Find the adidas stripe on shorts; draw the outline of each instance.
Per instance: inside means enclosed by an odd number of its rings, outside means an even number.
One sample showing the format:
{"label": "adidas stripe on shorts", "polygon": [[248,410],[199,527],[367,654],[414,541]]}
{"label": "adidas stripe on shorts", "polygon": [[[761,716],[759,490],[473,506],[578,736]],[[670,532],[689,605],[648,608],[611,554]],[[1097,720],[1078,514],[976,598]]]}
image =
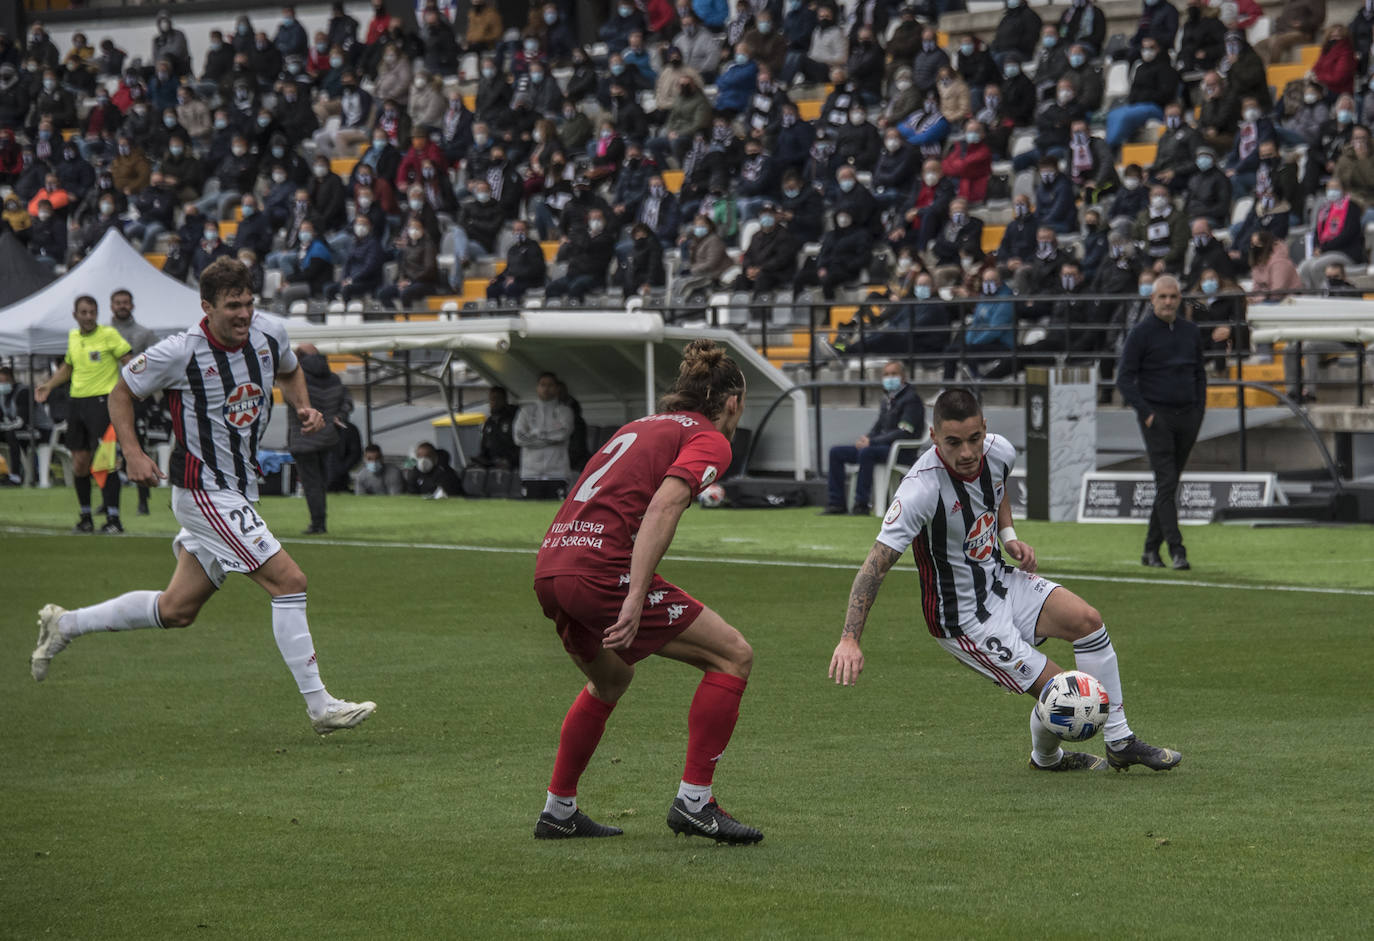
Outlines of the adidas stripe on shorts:
{"label": "adidas stripe on shorts", "polygon": [[230,572],[246,573],[256,570],[281,550],[281,546],[249,500],[237,490],[203,490],[172,487],[172,510],[182,528],[173,541],[174,556],[183,547],[195,557],[216,587],[220,587]]}

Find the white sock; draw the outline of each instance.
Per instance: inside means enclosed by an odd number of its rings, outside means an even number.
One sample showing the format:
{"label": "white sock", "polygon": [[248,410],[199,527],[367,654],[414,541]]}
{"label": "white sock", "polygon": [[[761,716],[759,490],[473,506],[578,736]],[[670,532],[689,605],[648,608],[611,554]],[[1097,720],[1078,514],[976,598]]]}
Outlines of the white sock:
{"label": "white sock", "polygon": [[712,798],[712,789],[710,785],[703,786],[690,784],[682,780],[677,797],[684,800],[689,810],[696,811],[701,809]]}
{"label": "white sock", "polygon": [[157,602],[161,591],[134,591],[100,603],[68,612],[59,620],[58,627],[61,634],[69,640],[81,635],[97,631],[119,631],[145,628],[162,627],[157,609]]}
{"label": "white sock", "polygon": [[322,714],[332,701],[321,679],[306,615],[306,593],[275,596],[271,600],[274,637],[284,660],[295,678],[300,692],[306,701],[309,712],[315,716]]}
{"label": "white sock", "polygon": [[1055,765],[1062,759],[1063,753],[1058,736],[1046,725],[1041,721],[1034,706],[1031,711],[1030,722],[1030,727],[1032,742],[1032,758],[1036,764],[1042,767],[1049,767]]}
{"label": "white sock", "polygon": [[1118,670],[1117,655],[1104,625],[1098,631],[1073,642],[1076,668],[1097,678],[1107,692],[1109,700],[1109,712],[1103,734],[1105,740],[1109,743],[1128,738],[1132,734],[1124,713],[1122,686]]}
{"label": "white sock", "polygon": [[560,820],[570,819],[577,810],[576,796],[567,797],[556,795],[551,792],[547,792],[545,811]]}

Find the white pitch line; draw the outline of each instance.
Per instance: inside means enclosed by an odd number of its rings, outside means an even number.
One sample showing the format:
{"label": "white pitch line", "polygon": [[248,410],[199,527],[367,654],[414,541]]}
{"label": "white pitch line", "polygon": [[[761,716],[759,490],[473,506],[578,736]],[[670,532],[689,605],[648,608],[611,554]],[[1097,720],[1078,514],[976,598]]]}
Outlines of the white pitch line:
{"label": "white pitch line", "polygon": [[[1313,586],[1210,582],[1201,580],[1079,574],[1075,573],[1051,574],[1045,576],[1061,581],[1072,580],[1137,584],[1161,587],[1183,587],[1309,593],[1374,597],[1374,589],[1340,588]],[[279,541],[295,545],[383,549],[432,550],[521,555],[536,555],[536,549],[461,544],[381,541],[279,537]],[[765,567],[838,570],[857,572],[860,564],[768,559],[731,558],[675,554],[664,557],[667,562],[742,565]],[[0,532],[22,535],[65,535],[68,531],[40,527],[0,526]],[[173,533],[126,533],[114,539],[140,538],[151,539],[172,539]],[[914,565],[895,566],[904,571],[915,572]]]}

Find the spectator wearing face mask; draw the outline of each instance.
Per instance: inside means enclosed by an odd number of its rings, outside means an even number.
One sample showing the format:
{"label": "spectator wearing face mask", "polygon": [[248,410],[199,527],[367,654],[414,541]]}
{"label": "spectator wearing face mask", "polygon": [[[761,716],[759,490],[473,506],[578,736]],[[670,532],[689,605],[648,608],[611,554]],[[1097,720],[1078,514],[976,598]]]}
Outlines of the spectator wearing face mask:
{"label": "spectator wearing face mask", "polygon": [[1059,80],[1068,71],[1067,46],[1061,41],[1057,25],[1046,23],[1041,32],[1035,55],[1034,64],[1035,79],[1038,96],[1045,98],[1051,95]]}
{"label": "spectator wearing face mask", "polygon": [[363,451],[363,463],[354,480],[354,495],[397,495],[405,492],[405,482],[400,468],[386,462],[381,447],[375,444],[369,444]]}
{"label": "spectator wearing face mask", "polygon": [[963,279],[965,261],[979,263],[985,258],[981,247],[983,222],[968,212],[968,201],[959,196],[951,204],[948,222],[940,229],[934,240],[931,250],[935,267],[935,278],[937,286],[949,285]]}
{"label": "spectator wearing face mask", "polygon": [[1323,275],[1328,265],[1339,264],[1348,268],[1358,264],[1365,264],[1366,257],[1361,219],[1363,209],[1342,187],[1339,180],[1331,179],[1327,184],[1324,200],[1317,211],[1313,228],[1313,254],[1298,267],[1308,291],[1316,291],[1321,287]]}
{"label": "spectator wearing face mask", "polygon": [[707,216],[699,215],[685,228],[680,240],[684,257],[685,266],[675,281],[674,291],[681,298],[690,300],[696,294],[705,292],[716,283],[716,279],[732,265],[724,241],[715,230],[715,226]]}
{"label": "spectator wearing face mask", "polygon": [[1183,116],[1182,106],[1175,101],[1165,108],[1165,129],[1158,143],[1155,160],[1149,169],[1149,179],[1165,183],[1174,194],[1186,189],[1187,181],[1195,171],[1197,149],[1203,145],[1202,137]]}
{"label": "spectator wearing face mask", "polygon": [[589,292],[605,290],[610,264],[614,256],[615,234],[607,230],[605,213],[600,209],[591,209],[586,215],[585,234],[575,239],[565,235],[561,238],[557,261],[566,262],[566,271],[563,277],[550,281],[545,289],[545,297],[550,300],[568,297],[580,303]]}
{"label": "spectator wearing face mask", "polygon": [[547,267],[542,248],[536,241],[528,237],[528,224],[523,220],[517,220],[513,225],[513,240],[507,252],[505,268],[493,278],[487,289],[487,299],[498,302],[509,300],[518,304],[529,289],[543,287],[547,279]]}
{"label": "spectator wearing face mask", "polygon": [[329,161],[322,157],[316,157],[311,167],[312,177],[306,188],[315,218],[318,222],[321,231],[315,234],[320,235],[340,230],[347,221],[347,195],[343,182],[332,170]]}
{"label": "spectator wearing face mask", "polygon": [[151,164],[141,148],[134,144],[131,139],[121,136],[118,142],[116,155],[110,165],[110,172],[116,189],[126,197],[135,195],[148,185],[151,173]]}
{"label": "spectator wearing face mask", "polygon": [[1182,37],[1178,57],[1178,67],[1183,73],[1208,71],[1214,69],[1224,54],[1224,44],[1226,29],[1217,17],[1204,14],[1208,5],[1202,0],[1187,0],[1183,24]]}
{"label": "spectator wearing face mask", "polygon": [[809,43],[804,51],[791,47],[785,57],[782,78],[785,85],[790,85],[794,77],[800,73],[808,83],[823,81],[831,68],[845,65],[849,56],[849,43],[844,28],[837,22],[834,7],[822,5],[816,8],[816,25],[809,35]]}
{"label": "spectator wearing face mask", "polygon": [[473,182],[470,190],[471,197],[463,201],[458,208],[457,224],[452,230],[455,264],[450,276],[450,286],[461,292],[463,277],[463,267],[467,262],[494,254],[498,238],[505,221],[505,215],[499,203],[493,200],[490,188],[485,179]]}
{"label": "spectator wearing face mask", "polygon": [[1144,172],[1138,164],[1130,164],[1125,167],[1122,174],[1122,187],[1113,195],[1107,208],[1107,219],[1111,221],[1120,220],[1134,220],[1137,215],[1148,206],[1149,195],[1148,189],[1144,184]]}
{"label": "spectator wearing face mask", "polygon": [[1155,184],[1151,189],[1149,206],[1137,217],[1132,232],[1133,239],[1138,243],[1143,243],[1146,263],[1156,274],[1181,270],[1188,246],[1189,230],[1187,215],[1176,207],[1170,197],[1168,188],[1162,184]]}
{"label": "spectator wearing face mask", "polygon": [[1081,260],[1082,283],[1086,284],[1092,282],[1108,256],[1109,242],[1109,234],[1103,222],[1103,211],[1096,206],[1085,210],[1082,232],[1082,241],[1078,247],[1078,253]]}
{"label": "spectator wearing face mask", "polygon": [[376,296],[380,304],[391,309],[396,309],[398,299],[402,307],[407,308],[438,290],[440,277],[437,262],[437,245],[426,231],[418,214],[412,213],[408,218],[402,234],[396,243],[399,251],[397,281],[393,284],[382,287]]}
{"label": "spectator wearing face mask", "polygon": [[1137,30],[1131,37],[1124,53],[1118,53],[1118,58],[1125,58],[1129,61],[1136,61],[1142,59],[1142,52],[1147,40],[1153,40],[1157,49],[1173,49],[1180,19],[1177,10],[1168,0],[1144,0]]}
{"label": "spectator wearing face mask", "polygon": [[1006,0],[1006,10],[998,24],[990,46],[994,59],[1000,66],[1008,53],[1017,53],[1023,62],[1032,57],[1043,27],[1042,18],[1023,0]]}
{"label": "spectator wearing face mask", "polygon": [[[1335,176],[1341,188],[1363,206],[1374,207],[1374,149],[1371,145],[1371,132],[1363,126],[1356,126],[1352,132],[1349,144],[1343,148],[1336,164]],[[1374,221],[1370,209],[1366,209],[1363,222]]]}
{"label": "spectator wearing face mask", "polygon": [[50,269],[66,262],[67,250],[67,225],[64,217],[56,213],[47,199],[38,199],[36,212],[31,226],[28,247],[31,254]]}
{"label": "spectator wearing face mask", "polygon": [[873,167],[882,151],[882,140],[876,127],[868,121],[865,109],[856,101],[851,108],[848,117],[848,122],[836,130],[834,162],[836,165],[847,164],[857,167]]}
{"label": "spectator wearing face mask", "polygon": [[974,307],[973,315],[961,336],[952,340],[946,361],[945,374],[946,381],[954,378],[959,354],[966,355],[966,369],[976,378],[997,358],[1010,354],[1013,348],[1015,316],[1011,289],[1002,282],[995,266],[985,265],[980,273],[980,300]]}
{"label": "spectator wearing face mask", "polygon": [[[1034,254],[1016,268],[1011,283],[1013,291],[1018,297],[1031,298],[1038,294],[1053,294],[1057,285],[1061,265],[1068,255],[1060,249],[1054,230],[1045,225],[1042,221],[1035,234]],[[1048,305],[1041,303],[1031,308],[1038,316],[1049,313]]]}
{"label": "spectator wearing face mask", "polygon": [[240,134],[234,134],[230,152],[223,158],[215,169],[213,179],[216,188],[200,199],[197,204],[201,212],[208,214],[213,213],[216,220],[223,218],[229,206],[238,201],[242,193],[250,191],[255,183],[258,172],[258,158],[250,152],[247,138]]}
{"label": "spectator wearing face mask", "polygon": [[1195,162],[1197,170],[1189,180],[1186,193],[1184,211],[1186,216],[1193,219],[1204,219],[1214,227],[1219,227],[1229,222],[1232,192],[1231,181],[1221,169],[1216,166],[1215,152],[1207,147],[1200,147]]}
{"label": "spectator wearing face mask", "polygon": [[1088,55],[1096,57],[1103,48],[1106,26],[1106,18],[1101,9],[1090,0],[1075,0],[1061,15],[1059,23],[1059,34],[1067,45],[1080,45]]}
{"label": "spectator wearing face mask", "polygon": [[124,235],[132,241],[140,239],[141,249],[145,253],[153,250],[160,235],[171,230],[174,225],[173,216],[178,203],[177,194],[167,185],[162,171],[155,171],[151,177],[149,185],[131,201],[139,217],[125,226]]}
{"label": "spectator wearing face mask", "polygon": [[[690,15],[680,17],[681,29],[672,41],[672,47],[682,52],[684,66],[696,70],[704,82],[713,80],[717,72],[721,56],[721,44],[718,38],[708,29],[704,27],[696,16]],[[810,31],[806,35],[809,42]]]}
{"label": "spectator wearing face mask", "polygon": [[232,256],[234,253],[224,241],[220,233],[218,225],[214,220],[204,220],[200,239],[192,255],[190,272],[194,279],[198,280],[200,275],[208,265],[218,258]]}
{"label": "spectator wearing face mask", "polygon": [[341,272],[341,280],[329,283],[325,289],[325,296],[330,299],[341,298],[344,302],[371,297],[382,287],[385,259],[385,253],[379,234],[375,232],[372,221],[364,214],[360,214],[355,218],[352,228],[352,242],[348,250]]}
{"label": "spectator wearing face mask", "polygon": [[857,280],[872,259],[873,235],[869,230],[857,224],[848,209],[838,207],[834,214],[834,228],[823,237],[819,254],[805,263],[794,280],[793,289],[796,294],[811,286],[820,286],[825,300],[833,300],[839,287]]}
{"label": "spectator wearing face mask", "polygon": [[461,480],[451,466],[449,454],[426,441],[418,444],[415,449],[413,461],[409,462],[404,474],[405,493],[427,497],[456,496],[461,492]]}
{"label": "spectator wearing face mask", "polygon": [[1069,180],[1081,195],[1085,206],[1097,204],[1107,195],[1119,188],[1120,180],[1116,173],[1115,164],[1107,145],[1101,138],[1091,135],[1086,121],[1079,120],[1072,123],[1065,161]]}
{"label": "spectator wearing face mask", "polygon": [[1191,259],[1184,282],[1185,290],[1199,290],[1203,272],[1209,270],[1229,280],[1234,277],[1234,267],[1224,245],[1214,237],[1207,221],[1203,219],[1197,219],[1192,222],[1191,228],[1192,248]]}
{"label": "spectator wearing face mask", "polygon": [[942,174],[959,180],[959,195],[971,205],[985,201],[991,172],[992,154],[984,139],[985,135],[983,126],[975,119],[965,123],[961,140],[954,144],[941,165]]}
{"label": "spectator wearing face mask", "polygon": [[921,170],[921,160],[919,152],[905,143],[898,132],[892,128],[888,128],[883,139],[883,150],[874,167],[872,179],[874,199],[882,209],[888,209],[898,205],[905,206],[911,201]]}
{"label": "spectator wearing face mask", "polygon": [[[1162,44],[1155,36],[1146,36],[1139,50],[1140,63],[1135,67],[1126,103],[1111,109],[1107,115],[1106,138],[1108,146],[1115,152],[1149,121],[1162,119],[1165,106],[1177,99],[1181,77],[1169,60],[1167,49],[1172,47]],[[1156,6],[1168,6],[1163,0],[1159,0]]]}
{"label": "spectator wearing face mask", "polygon": [[[918,392],[907,380],[905,367],[895,360],[884,364],[882,378],[884,398],[873,426],[850,445],[836,445],[829,450],[828,489],[827,505],[820,515],[868,515],[871,511],[870,506],[874,468],[886,460],[892,445],[898,440],[920,437],[924,429],[925,407]],[[846,507],[846,464],[858,464],[853,509]]]}
{"label": "spectator wearing face mask", "polygon": [[1030,197],[1024,194],[1018,194],[1013,201],[1013,218],[1005,227],[997,252],[997,256],[1004,270],[1004,277],[1010,277],[1022,266],[1029,263],[1035,254],[1036,244],[1036,233],[1039,227],[1039,221],[1031,202]]}
{"label": "spectator wearing face mask", "polygon": [[730,288],[735,291],[750,291],[757,295],[784,287],[792,281],[796,272],[797,260],[801,247],[785,224],[781,224],[778,217],[778,206],[772,200],[764,202],[759,219],[760,227],[740,259],[741,273],[734,281]]}
{"label": "spectator wearing face mask", "polygon": [[545,372],[538,377],[535,400],[520,407],[512,429],[512,438],[520,450],[519,467],[524,496],[528,499],[561,499],[573,477],[569,453],[569,442],[573,435],[575,419],[573,409],[559,400],[559,381],[553,373]]}
{"label": "spectator wearing face mask", "polygon": [[1192,317],[1201,326],[1204,359],[1210,363],[1214,372],[1224,376],[1229,366],[1235,363],[1234,354],[1249,350],[1249,329],[1245,321],[1246,311],[1246,300],[1239,285],[1223,273],[1211,268],[1205,268],[1200,273],[1198,284],[1199,297],[1192,301],[1193,308]]}
{"label": "spectator wearing face mask", "polygon": [[1052,158],[1042,158],[1039,167],[1039,180],[1036,186],[1034,201],[1037,207],[1041,225],[1047,226],[1060,234],[1069,234],[1077,228],[1077,212],[1073,187],[1068,178],[1059,171],[1057,159]]}

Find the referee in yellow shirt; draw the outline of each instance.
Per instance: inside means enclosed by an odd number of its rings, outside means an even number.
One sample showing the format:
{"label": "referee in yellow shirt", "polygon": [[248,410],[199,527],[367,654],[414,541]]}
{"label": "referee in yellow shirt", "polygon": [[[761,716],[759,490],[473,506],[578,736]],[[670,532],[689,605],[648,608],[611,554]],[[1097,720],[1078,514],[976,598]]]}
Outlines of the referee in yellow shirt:
{"label": "referee in yellow shirt", "polygon": [[[94,531],[91,506],[91,469],[92,455],[110,423],[106,398],[117,383],[120,367],[130,358],[131,346],[113,327],[98,325],[98,302],[88,294],[76,298],[73,315],[78,327],[70,332],[65,362],[50,378],[35,389],[35,401],[45,403],[52,391],[71,380],[66,442],[73,459],[76,493],[80,509],[80,518],[73,533],[90,533]],[[120,517],[120,479],[117,472],[110,472],[103,487],[106,521],[100,532],[107,534],[123,533]]]}

